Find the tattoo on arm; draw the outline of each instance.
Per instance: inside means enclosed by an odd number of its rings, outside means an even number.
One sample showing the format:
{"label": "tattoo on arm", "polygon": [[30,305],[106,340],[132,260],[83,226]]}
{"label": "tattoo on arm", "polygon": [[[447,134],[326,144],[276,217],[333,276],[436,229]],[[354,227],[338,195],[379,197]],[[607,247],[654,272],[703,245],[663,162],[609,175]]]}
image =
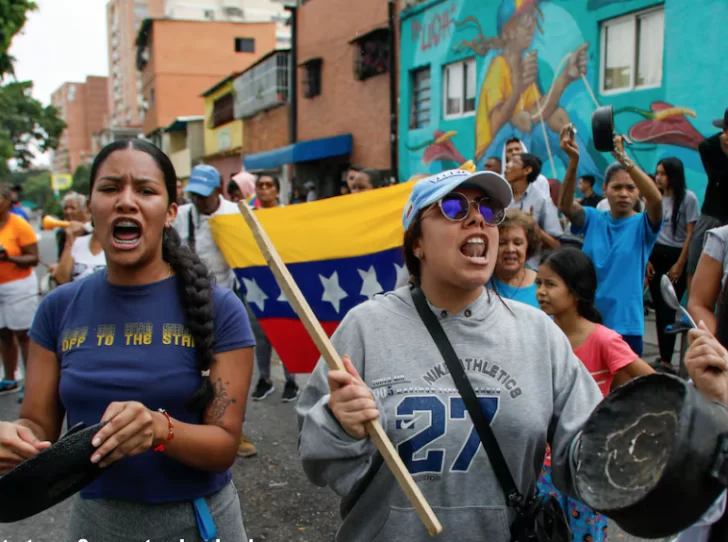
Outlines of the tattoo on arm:
{"label": "tattoo on arm", "polygon": [[222,379],[218,378],[213,384],[214,390],[214,397],[208,411],[208,418],[211,423],[219,425],[228,407],[232,404],[236,404],[236,399],[231,397],[230,396],[226,387],[230,382],[223,383]]}

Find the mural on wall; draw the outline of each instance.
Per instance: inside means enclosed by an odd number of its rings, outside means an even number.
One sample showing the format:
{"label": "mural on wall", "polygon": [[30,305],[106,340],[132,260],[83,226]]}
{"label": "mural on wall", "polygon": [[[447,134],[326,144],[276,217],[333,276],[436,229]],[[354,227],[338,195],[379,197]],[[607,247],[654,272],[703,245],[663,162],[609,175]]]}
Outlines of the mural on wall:
{"label": "mural on wall", "polygon": [[[581,153],[579,175],[592,174],[600,181],[611,158],[595,151],[591,139],[591,115],[600,104],[590,81],[598,81],[598,74],[590,73],[599,67],[597,46],[587,41],[569,11],[552,0],[500,0],[493,20],[484,20],[482,2],[454,1],[433,6],[425,17],[411,19],[411,38],[421,62],[435,55],[434,51],[441,43],[448,46],[439,50],[441,66],[450,61],[444,57],[461,59],[464,52],[476,53],[476,84],[474,113],[457,119],[437,119],[437,107],[432,107],[428,131],[403,140],[409,156],[405,174],[429,173],[451,168],[473,158],[480,170],[489,157],[503,158],[506,141],[515,136],[543,161],[543,173],[549,178],[561,178],[569,158],[559,149],[559,132],[565,124],[573,123],[577,129],[576,137]],[[699,142],[704,138],[689,121],[697,115],[690,109],[659,101],[614,109],[615,121],[619,130],[629,135],[637,151],[651,151],[662,145],[670,145],[696,155]],[[588,9],[595,10],[624,0],[589,0]],[[432,78],[431,101],[442,100],[442,90]],[[495,31],[488,34],[484,28],[495,24]]]}

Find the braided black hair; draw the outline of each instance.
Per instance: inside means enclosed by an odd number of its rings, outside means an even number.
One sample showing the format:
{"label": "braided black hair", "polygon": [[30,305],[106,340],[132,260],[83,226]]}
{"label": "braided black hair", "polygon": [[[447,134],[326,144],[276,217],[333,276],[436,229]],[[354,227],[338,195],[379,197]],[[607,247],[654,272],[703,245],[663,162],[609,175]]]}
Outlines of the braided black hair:
{"label": "braided black hair", "polygon": [[[204,411],[214,398],[214,389],[210,380],[204,373],[209,370],[214,360],[214,322],[212,300],[212,292],[213,280],[209,271],[196,253],[181,244],[180,236],[173,227],[166,227],[163,232],[162,247],[162,257],[170,266],[177,276],[178,292],[185,315],[185,326],[193,339],[199,368],[203,375],[201,384],[189,399],[188,408],[197,411]],[[176,201],[177,177],[174,167],[167,155],[150,142],[140,139],[114,141],[102,149],[93,162],[90,173],[90,193],[93,194],[93,186],[100,167],[111,154],[120,150],[132,149],[143,152],[152,157],[163,174],[169,205]]]}

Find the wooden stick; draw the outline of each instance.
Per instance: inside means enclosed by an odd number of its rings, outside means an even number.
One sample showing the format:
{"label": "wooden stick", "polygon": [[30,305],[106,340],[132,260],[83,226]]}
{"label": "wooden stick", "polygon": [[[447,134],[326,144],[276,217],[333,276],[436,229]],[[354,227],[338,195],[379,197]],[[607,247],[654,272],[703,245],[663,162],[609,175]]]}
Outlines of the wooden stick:
{"label": "wooden stick", "polygon": [[[281,258],[253,212],[245,201],[240,201],[238,206],[277,282],[314,342],[330,370],[346,370],[342,361]],[[442,526],[402,461],[378,420],[366,423],[367,431],[403,490],[411,502],[430,535],[434,536],[442,532]]]}

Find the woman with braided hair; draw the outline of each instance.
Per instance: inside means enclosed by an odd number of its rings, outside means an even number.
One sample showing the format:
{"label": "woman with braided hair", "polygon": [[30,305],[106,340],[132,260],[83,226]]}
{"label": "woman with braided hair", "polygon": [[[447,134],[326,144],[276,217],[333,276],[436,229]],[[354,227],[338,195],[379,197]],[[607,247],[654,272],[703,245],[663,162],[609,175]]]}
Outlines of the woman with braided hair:
{"label": "woman with braided hair", "polygon": [[88,539],[97,542],[115,542],[119,540],[246,540],[238,497],[232,483],[231,466],[235,460],[253,366],[253,336],[244,306],[231,290],[214,285],[207,269],[193,252],[181,246],[180,238],[171,225],[176,215],[176,174],[168,157],[149,142],[134,140],[111,143],[98,154],[91,168],[90,209],[96,233],[103,247],[108,268],[56,289],[42,302],[30,331],[31,338],[25,398],[18,421],[0,423],[0,475],[58,440],[66,414],[70,425],[109,422],[93,437],[90,461],[108,469],[75,498],[66,540]]}

